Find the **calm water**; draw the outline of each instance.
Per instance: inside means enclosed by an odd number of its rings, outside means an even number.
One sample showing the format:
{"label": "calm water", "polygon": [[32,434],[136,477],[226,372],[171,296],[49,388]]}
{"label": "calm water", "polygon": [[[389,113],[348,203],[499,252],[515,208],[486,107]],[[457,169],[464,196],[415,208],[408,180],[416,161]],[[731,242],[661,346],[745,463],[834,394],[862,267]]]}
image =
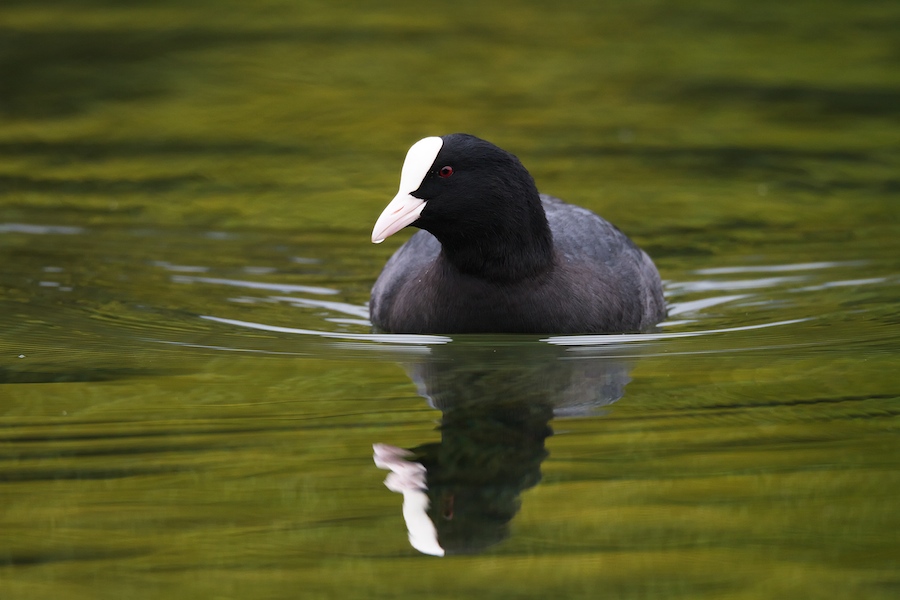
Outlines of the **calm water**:
{"label": "calm water", "polygon": [[[732,7],[710,2],[571,3],[547,11],[542,3],[396,3],[376,10],[370,3],[268,2],[255,3],[71,2],[4,2],[0,16],[0,597],[5,599],[186,598],[598,598],[895,598],[900,592],[900,374],[900,46],[900,6],[895,2],[767,2]],[[364,303],[381,266],[407,235],[375,247],[368,242],[374,220],[394,193],[405,149],[420,137],[453,131],[472,132],[518,154],[543,190],[589,207],[615,222],[653,255],[665,281],[671,316],[655,333],[636,336],[373,336]],[[429,503],[446,557],[429,556],[412,548],[402,510],[404,498],[383,485],[389,473],[373,461],[373,447],[408,449],[429,469]]]}

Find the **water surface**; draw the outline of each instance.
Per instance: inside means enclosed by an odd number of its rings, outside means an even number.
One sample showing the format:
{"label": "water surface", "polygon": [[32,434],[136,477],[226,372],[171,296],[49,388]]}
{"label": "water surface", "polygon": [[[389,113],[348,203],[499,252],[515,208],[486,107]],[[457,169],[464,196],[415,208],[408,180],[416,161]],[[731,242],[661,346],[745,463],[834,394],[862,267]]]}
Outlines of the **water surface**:
{"label": "water surface", "polygon": [[[898,580],[900,271],[897,3],[764,3],[739,8],[701,2],[572,4],[549,11],[539,4],[370,5],[313,3],[131,3],[7,2],[0,10],[0,561],[0,596],[7,598],[309,597],[316,598],[596,597],[599,592],[626,598],[896,597]],[[670,318],[651,334],[600,336],[395,336],[372,334],[365,304],[380,267],[406,235],[374,247],[368,240],[373,221],[394,192],[406,147],[422,136],[458,130],[479,134],[520,155],[542,190],[589,207],[612,220],[652,254],[665,281]],[[373,459],[373,444],[407,450],[430,470],[429,503],[445,556],[437,559],[411,546],[401,504]]]}

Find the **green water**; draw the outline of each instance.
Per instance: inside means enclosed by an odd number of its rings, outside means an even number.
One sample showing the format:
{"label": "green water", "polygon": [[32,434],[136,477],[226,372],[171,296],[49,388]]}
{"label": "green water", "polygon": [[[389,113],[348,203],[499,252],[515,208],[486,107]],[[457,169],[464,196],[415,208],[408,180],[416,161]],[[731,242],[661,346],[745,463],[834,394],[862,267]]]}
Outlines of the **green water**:
{"label": "green water", "polygon": [[[0,599],[188,598],[895,598],[900,590],[900,403],[900,45],[900,6],[895,2],[689,2],[521,3],[205,2],[5,1],[0,14]],[[406,148],[420,137],[454,131],[478,134],[519,155],[543,191],[589,207],[616,223],[653,256],[665,281],[671,316],[654,335],[529,338],[371,335],[364,304],[381,266],[407,234],[375,247],[368,240],[374,220],[394,193]],[[439,470],[430,490],[445,548],[466,553],[432,558],[410,547],[399,494],[390,492],[372,458],[374,443],[412,449]]]}

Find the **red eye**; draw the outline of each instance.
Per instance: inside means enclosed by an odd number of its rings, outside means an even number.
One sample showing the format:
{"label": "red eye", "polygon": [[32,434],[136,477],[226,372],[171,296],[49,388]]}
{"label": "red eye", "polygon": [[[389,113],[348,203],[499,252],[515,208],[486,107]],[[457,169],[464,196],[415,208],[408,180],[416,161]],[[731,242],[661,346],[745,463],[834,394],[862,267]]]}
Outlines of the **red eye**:
{"label": "red eye", "polygon": [[451,166],[443,166],[439,171],[439,175],[440,177],[445,178],[449,177],[453,174],[454,170]]}
{"label": "red eye", "polygon": [[454,515],[454,505],[455,495],[449,494],[443,498],[442,517],[446,520],[452,520]]}

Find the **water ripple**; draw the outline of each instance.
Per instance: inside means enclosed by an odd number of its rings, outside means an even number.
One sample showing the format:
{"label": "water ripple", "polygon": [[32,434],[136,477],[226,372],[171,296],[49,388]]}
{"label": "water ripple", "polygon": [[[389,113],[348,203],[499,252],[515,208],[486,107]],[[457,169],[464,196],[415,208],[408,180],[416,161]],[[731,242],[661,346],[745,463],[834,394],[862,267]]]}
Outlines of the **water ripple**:
{"label": "water ripple", "polygon": [[847,267],[862,266],[869,261],[824,261],[822,262],[817,262],[790,264],[770,265],[761,265],[707,268],[694,270],[693,273],[701,275],[715,275],[749,273],[763,273],[784,272],[814,270],[839,267]]}
{"label": "water ripple", "polygon": [[453,341],[450,337],[437,335],[415,334],[358,334],[321,331],[277,326],[205,315],[200,318],[215,322],[253,329],[278,333],[284,333],[316,336],[321,338],[380,342],[394,344],[443,344]]}
{"label": "water ripple", "polygon": [[37,235],[47,235],[51,234],[64,235],[77,235],[85,232],[84,228],[80,227],[51,225],[42,225],[19,223],[0,223],[0,233],[19,233]]}
{"label": "water ripple", "polygon": [[730,333],[755,330],[794,324],[812,320],[812,318],[800,318],[775,322],[736,327],[686,332],[654,333],[588,335],[576,336],[553,336],[541,340],[554,345],[573,346],[614,345],[635,342],[653,341],[702,336],[725,333]]}
{"label": "water ripple", "polygon": [[296,292],[323,295],[336,295],[340,291],[329,288],[301,285],[277,283],[267,283],[250,281],[219,278],[177,275],[172,277],[173,281],[179,283],[204,283],[218,285],[224,285],[254,289],[276,291],[286,293]]}

